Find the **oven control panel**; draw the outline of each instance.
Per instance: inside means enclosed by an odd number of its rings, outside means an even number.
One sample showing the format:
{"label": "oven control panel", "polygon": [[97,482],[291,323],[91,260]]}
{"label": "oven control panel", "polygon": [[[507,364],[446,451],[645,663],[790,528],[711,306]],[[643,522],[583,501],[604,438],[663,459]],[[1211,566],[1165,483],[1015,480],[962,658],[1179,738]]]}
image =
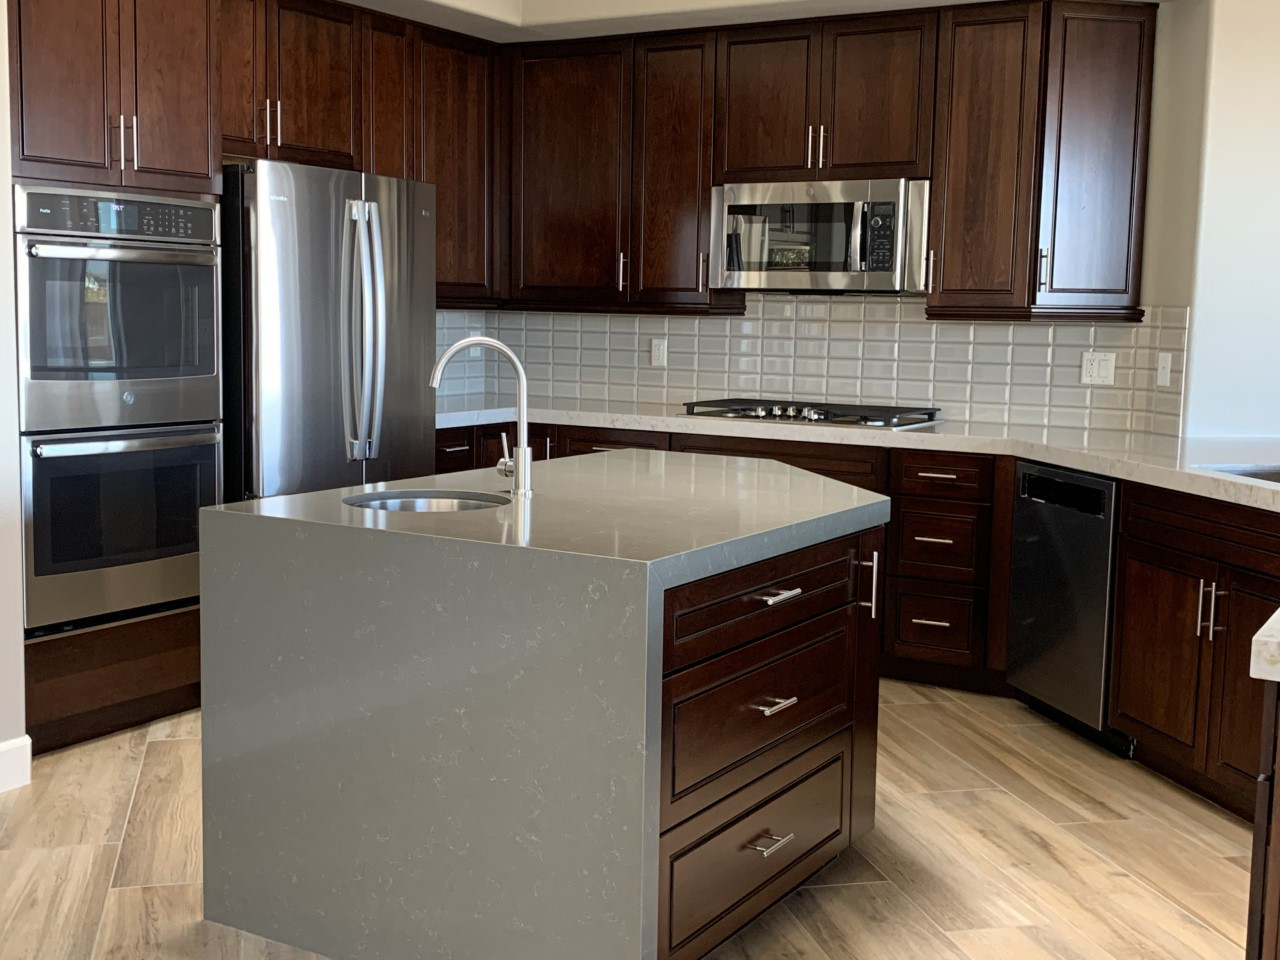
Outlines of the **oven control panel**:
{"label": "oven control panel", "polygon": [[871,200],[866,207],[864,230],[864,241],[866,253],[866,264],[864,269],[869,272],[893,272],[896,268],[897,203]]}
{"label": "oven control panel", "polygon": [[203,243],[216,243],[216,205],[167,202],[145,198],[30,190],[25,193],[25,222],[21,225],[25,230],[120,238],[176,240]]}

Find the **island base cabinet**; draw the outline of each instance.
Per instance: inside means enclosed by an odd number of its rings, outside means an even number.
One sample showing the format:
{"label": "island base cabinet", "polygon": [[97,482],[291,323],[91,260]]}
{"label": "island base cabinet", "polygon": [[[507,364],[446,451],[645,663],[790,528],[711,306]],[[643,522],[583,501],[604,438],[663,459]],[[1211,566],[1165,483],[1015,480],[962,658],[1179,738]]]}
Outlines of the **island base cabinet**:
{"label": "island base cabinet", "polygon": [[848,795],[852,757],[850,734],[845,730],[664,835],[660,843],[659,960],[698,960],[846,849],[850,843]]}

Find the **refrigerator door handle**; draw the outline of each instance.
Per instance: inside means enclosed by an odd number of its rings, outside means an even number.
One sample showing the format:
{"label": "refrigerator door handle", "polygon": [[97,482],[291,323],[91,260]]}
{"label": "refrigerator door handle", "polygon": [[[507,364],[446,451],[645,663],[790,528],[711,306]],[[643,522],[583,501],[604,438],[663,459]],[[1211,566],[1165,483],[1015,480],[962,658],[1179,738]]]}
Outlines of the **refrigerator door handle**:
{"label": "refrigerator door handle", "polygon": [[369,448],[373,402],[375,353],[376,345],[374,317],[374,281],[371,244],[368,226],[369,214],[367,202],[360,202],[359,207],[359,225],[358,232],[362,295],[361,332],[362,349],[360,366],[359,405],[356,460],[369,460]]}
{"label": "refrigerator door handle", "polygon": [[369,201],[366,205],[368,212],[367,227],[372,239],[376,329],[376,350],[374,358],[372,429],[368,457],[376,460],[380,454],[380,449],[386,388],[387,339],[388,331],[387,302],[388,296],[386,262],[379,203]]}
{"label": "refrigerator door handle", "polygon": [[360,201],[350,200],[343,220],[340,263],[339,331],[341,395],[344,436],[349,461],[358,459],[358,438],[354,432],[356,415],[355,409],[354,333],[355,263],[355,233],[360,216],[359,209]]}

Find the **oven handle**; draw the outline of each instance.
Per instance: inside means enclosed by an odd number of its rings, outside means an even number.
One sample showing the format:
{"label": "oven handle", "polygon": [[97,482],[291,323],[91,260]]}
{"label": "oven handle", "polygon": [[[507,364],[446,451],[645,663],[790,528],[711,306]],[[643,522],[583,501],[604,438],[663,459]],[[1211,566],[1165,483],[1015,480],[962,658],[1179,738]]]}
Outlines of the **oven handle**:
{"label": "oven handle", "polygon": [[63,458],[131,453],[216,445],[222,440],[220,430],[206,433],[96,441],[45,442],[34,445],[32,451],[35,457],[43,459]]}
{"label": "oven handle", "polygon": [[144,262],[154,263],[210,266],[217,265],[217,253],[147,248],[99,247],[36,243],[30,243],[27,252],[31,258],[89,261]]}

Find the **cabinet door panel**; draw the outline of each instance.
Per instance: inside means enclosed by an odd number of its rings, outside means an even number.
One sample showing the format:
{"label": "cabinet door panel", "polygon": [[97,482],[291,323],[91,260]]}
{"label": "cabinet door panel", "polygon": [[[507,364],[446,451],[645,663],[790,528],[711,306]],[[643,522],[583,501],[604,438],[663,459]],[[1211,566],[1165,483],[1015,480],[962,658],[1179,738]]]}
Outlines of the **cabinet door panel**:
{"label": "cabinet door panel", "polygon": [[269,134],[271,158],[355,170],[360,169],[362,136],[360,92],[361,68],[359,11],[355,8],[313,0],[272,0],[268,21],[268,86],[274,105]]}
{"label": "cabinet door panel", "polygon": [[633,301],[709,304],[709,238],[711,209],[715,47],[712,33],[671,40],[641,42],[636,49],[633,182],[633,251],[635,256]]}
{"label": "cabinet door panel", "polygon": [[515,66],[512,152],[513,293],[520,300],[626,302],[626,260],[629,236],[631,129],[631,43],[623,41],[537,48],[523,52]]}
{"label": "cabinet door panel", "polygon": [[105,185],[121,183],[121,131],[118,0],[9,0],[9,14],[14,174]]}
{"label": "cabinet door panel", "polygon": [[120,0],[122,68],[122,108],[128,124],[134,127],[123,181],[125,185],[211,193],[220,188],[221,146],[219,102],[220,82],[216,71],[218,0]]}
{"label": "cabinet door panel", "polygon": [[1035,304],[1057,306],[1138,306],[1151,73],[1156,15],[1153,6],[1064,2],[1052,4],[1050,17],[1039,248],[1042,257]]}
{"label": "cabinet door panel", "polygon": [[718,37],[716,96],[716,143],[718,183],[811,180],[816,174],[817,128],[820,121],[821,27],[804,25],[791,29],[782,25],[723,32]]}
{"label": "cabinet door panel", "polygon": [[828,23],[824,30],[822,111],[825,148],[819,157],[819,167],[827,172],[821,176],[842,179],[928,177],[931,169],[938,17],[935,12],[869,17]]}
{"label": "cabinet door panel", "polygon": [[412,23],[365,13],[363,27],[363,67],[364,171],[375,175],[404,179],[416,177],[414,144],[416,132],[414,86],[414,67],[416,32]]}
{"label": "cabinet door panel", "polygon": [[267,98],[266,63],[266,0],[221,0],[219,28],[220,110],[224,153],[235,156],[259,157],[265,155],[265,103]]}
{"label": "cabinet door panel", "polygon": [[420,46],[422,138],[422,159],[419,176],[437,186],[437,278],[440,297],[485,298],[495,295],[494,266],[492,182],[495,175],[493,123],[494,99],[492,52],[484,45],[457,46],[425,35]]}
{"label": "cabinet door panel", "polygon": [[1220,593],[1216,610],[1214,638],[1215,667],[1213,707],[1207,773],[1249,796],[1260,772],[1265,692],[1265,683],[1249,676],[1253,637],[1280,607],[1280,582],[1232,570],[1226,584],[1219,584]]}
{"label": "cabinet door panel", "polygon": [[1209,712],[1211,659],[1206,634],[1210,587],[1218,578],[1218,566],[1207,560],[1123,539],[1119,557],[1117,599],[1112,675],[1111,723],[1144,745],[1194,769],[1203,770]]}
{"label": "cabinet door panel", "polygon": [[949,8],[941,13],[931,234],[931,245],[937,260],[930,306],[1028,308],[1030,292],[1032,205],[1036,179],[1037,112],[1041,55],[1041,3]]}

